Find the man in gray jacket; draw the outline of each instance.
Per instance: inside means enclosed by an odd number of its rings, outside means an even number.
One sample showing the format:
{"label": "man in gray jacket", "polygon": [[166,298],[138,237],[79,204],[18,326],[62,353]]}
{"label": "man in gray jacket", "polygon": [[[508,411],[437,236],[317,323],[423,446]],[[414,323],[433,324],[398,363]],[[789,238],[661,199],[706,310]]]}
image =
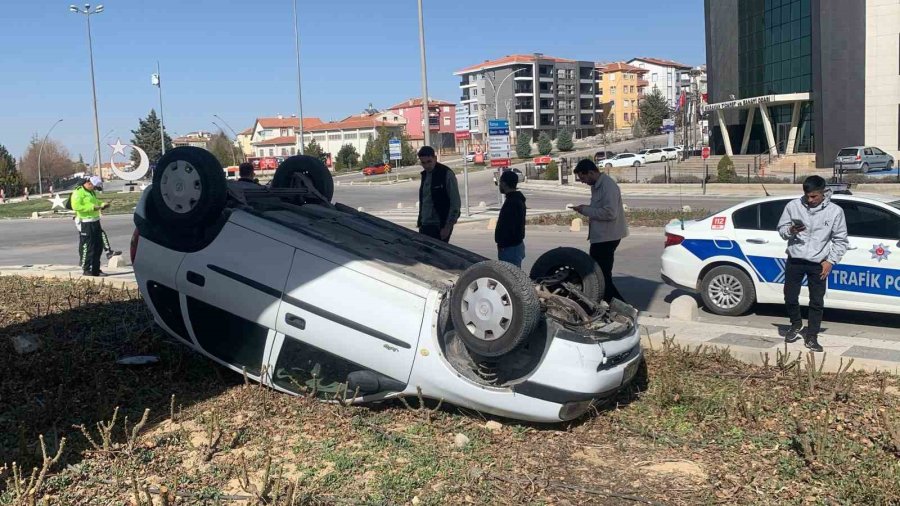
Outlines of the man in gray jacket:
{"label": "man in gray jacket", "polygon": [[591,200],[589,205],[579,205],[574,207],[575,211],[589,219],[590,256],[597,262],[604,276],[605,288],[603,299],[608,303],[614,298],[625,301],[613,283],[612,270],[614,263],[615,252],[622,239],[628,236],[628,231],[620,189],[615,181],[606,174],[601,173],[593,161],[586,159],[580,161],[575,167],[574,172],[579,181],[591,186]]}
{"label": "man in gray jacket", "polygon": [[831,191],[822,177],[813,175],[807,178],[803,184],[804,196],[788,203],[779,221],[778,230],[782,238],[788,241],[784,291],[785,303],[791,325],[784,339],[789,343],[797,341],[803,328],[799,304],[799,296],[804,277],[806,278],[809,292],[809,306],[808,325],[804,337],[805,346],[813,351],[823,351],[818,341],[828,277],[834,265],[840,262],[848,247],[847,228],[844,213],[841,207],[831,202]]}

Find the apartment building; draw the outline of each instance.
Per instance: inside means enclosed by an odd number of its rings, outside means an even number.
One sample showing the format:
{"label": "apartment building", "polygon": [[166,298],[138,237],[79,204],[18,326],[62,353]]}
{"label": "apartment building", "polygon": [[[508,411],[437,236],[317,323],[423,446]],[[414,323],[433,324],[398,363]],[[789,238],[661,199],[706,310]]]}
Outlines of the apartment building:
{"label": "apartment building", "polygon": [[648,57],[633,58],[626,63],[647,70],[646,76],[648,83],[647,93],[654,89],[658,89],[668,102],[671,107],[675,107],[682,79],[682,74],[691,70],[691,66],[670,60]]}
{"label": "apartment building", "polygon": [[596,99],[599,106],[595,121],[599,128],[605,131],[630,130],[639,117],[639,103],[649,83],[644,78],[648,71],[644,69],[622,62],[597,64],[595,69],[596,87]]}
{"label": "apartment building", "polygon": [[[451,149],[455,147],[455,142],[454,138],[456,105],[450,102],[431,98],[429,102],[429,109],[428,126],[431,138],[432,147],[436,149]],[[424,144],[424,127],[422,98],[411,98],[386,109],[403,117],[407,120],[406,127],[406,132],[410,142],[416,149]]]}
{"label": "apartment building", "polygon": [[513,137],[520,134],[530,135],[534,141],[542,131],[553,137],[562,129],[570,130],[576,138],[595,134],[598,108],[594,75],[594,63],[554,57],[534,53],[511,55],[470,66],[453,73],[460,78],[461,97],[459,106],[467,113],[473,145],[477,146],[485,142],[487,135],[487,120],[496,118],[508,119]]}

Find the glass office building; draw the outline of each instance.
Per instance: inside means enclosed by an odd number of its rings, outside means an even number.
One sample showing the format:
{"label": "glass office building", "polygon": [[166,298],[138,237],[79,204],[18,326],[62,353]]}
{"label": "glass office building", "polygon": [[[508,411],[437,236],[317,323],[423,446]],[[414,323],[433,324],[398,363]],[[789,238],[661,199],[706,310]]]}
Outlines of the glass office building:
{"label": "glass office building", "polygon": [[[768,153],[781,156],[799,153],[816,153],[816,166],[827,167],[840,147],[877,143],[885,151],[900,152],[900,73],[898,51],[900,28],[900,4],[881,0],[862,0],[839,2],[824,0],[705,0],[709,104],[706,109],[712,129],[711,144],[717,153],[747,154]],[[886,111],[893,115],[889,123]]]}

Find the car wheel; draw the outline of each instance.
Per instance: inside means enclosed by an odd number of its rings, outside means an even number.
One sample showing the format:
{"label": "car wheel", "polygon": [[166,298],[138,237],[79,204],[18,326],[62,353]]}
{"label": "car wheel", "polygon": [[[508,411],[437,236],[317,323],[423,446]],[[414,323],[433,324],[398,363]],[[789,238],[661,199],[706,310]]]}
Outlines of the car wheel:
{"label": "car wheel", "polygon": [[162,223],[174,225],[178,227],[189,227],[208,224],[216,219],[225,207],[227,194],[225,174],[221,165],[213,155],[206,150],[196,147],[184,146],[174,148],[161,157],[157,163],[150,194],[155,210],[155,215]]}
{"label": "car wheel", "polygon": [[451,318],[458,335],[469,350],[484,357],[497,357],[510,352],[525,340],[535,328],[541,315],[539,302],[532,283],[521,270],[510,264],[498,261],[484,261],[469,267],[458,279],[451,293]]}
{"label": "car wheel", "polygon": [[729,316],[737,316],[746,313],[755,301],[755,288],[751,280],[743,270],[733,266],[721,266],[711,269],[703,278],[701,284],[701,297],[706,307],[715,314]]}
{"label": "car wheel", "polygon": [[886,168],[889,170],[893,169],[894,161],[895,160],[889,160],[887,163]]}
{"label": "car wheel", "polygon": [[861,171],[863,174],[867,174],[869,171],[869,165],[866,163],[865,162],[862,166]]}
{"label": "car wheel", "polygon": [[639,167],[641,166],[641,162],[640,161],[636,161],[633,163],[633,167]]}
{"label": "car wheel", "polygon": [[564,284],[571,284],[592,301],[601,301],[605,291],[605,282],[598,265],[591,256],[579,249],[568,247],[559,247],[546,252],[539,257],[531,268],[530,277],[533,281],[538,282],[545,279],[546,287],[551,291],[566,296],[570,295]]}
{"label": "car wheel", "polygon": [[610,163],[607,163],[605,166],[605,168],[611,168],[614,166]]}
{"label": "car wheel", "polygon": [[332,176],[330,172],[321,161],[314,157],[302,155],[295,155],[286,159],[280,164],[276,170],[271,184],[272,188],[294,188],[296,184],[293,176],[297,173],[305,174],[312,182],[316,190],[330,201],[333,197],[334,189],[334,184]]}

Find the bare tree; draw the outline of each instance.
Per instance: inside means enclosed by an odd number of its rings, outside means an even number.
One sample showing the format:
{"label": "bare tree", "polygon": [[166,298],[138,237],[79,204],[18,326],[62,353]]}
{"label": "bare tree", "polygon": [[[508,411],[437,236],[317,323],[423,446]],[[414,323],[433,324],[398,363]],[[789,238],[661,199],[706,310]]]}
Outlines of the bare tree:
{"label": "bare tree", "polygon": [[18,169],[27,183],[36,183],[38,179],[38,160],[40,154],[40,169],[41,177],[47,182],[74,174],[74,164],[67,149],[60,142],[48,137],[41,151],[41,139],[35,134],[32,138],[21,160]]}

